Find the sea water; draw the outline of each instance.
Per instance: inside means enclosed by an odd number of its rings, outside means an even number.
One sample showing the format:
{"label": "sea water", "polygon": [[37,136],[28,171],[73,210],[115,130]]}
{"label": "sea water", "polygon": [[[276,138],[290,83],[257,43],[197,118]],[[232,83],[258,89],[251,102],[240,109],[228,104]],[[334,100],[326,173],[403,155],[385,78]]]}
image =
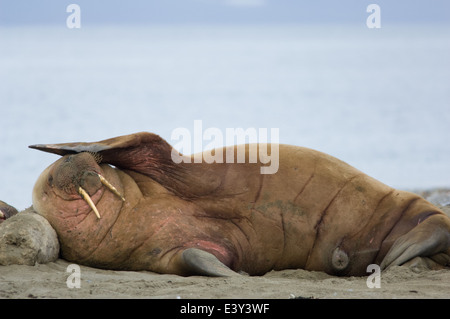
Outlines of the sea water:
{"label": "sea water", "polygon": [[406,189],[450,186],[450,28],[446,26],[384,26],[380,29],[368,29],[365,25],[343,26],[316,26],[302,25],[268,26],[83,26],[79,29],[69,29],[64,26],[1,27],[0,33],[0,198],[22,210],[30,205],[32,188],[39,174],[59,157],[27,148],[30,144],[87,141],[94,141],[141,131],[155,132],[170,142],[171,134],[177,128],[194,129],[194,120],[201,120],[204,128],[213,127],[225,132],[226,128],[279,128],[279,143],[310,147],[333,155],[391,186]]}

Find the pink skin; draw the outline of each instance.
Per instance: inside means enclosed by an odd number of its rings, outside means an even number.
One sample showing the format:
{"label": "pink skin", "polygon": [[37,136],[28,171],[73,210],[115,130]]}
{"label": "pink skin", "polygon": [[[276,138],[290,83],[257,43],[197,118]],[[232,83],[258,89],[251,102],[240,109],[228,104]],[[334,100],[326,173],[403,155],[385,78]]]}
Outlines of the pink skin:
{"label": "pink skin", "polygon": [[41,175],[37,183],[39,186],[33,190],[33,205],[36,210],[49,220],[55,229],[69,230],[84,222],[86,219],[95,220],[96,218],[88,204],[81,196],[78,190],[80,186],[88,192],[93,202],[97,203],[103,196],[105,189],[94,174],[104,174],[102,169],[95,162],[90,155],[87,154],[75,159],[74,163],[68,161],[68,158],[62,158],[47,168]]}

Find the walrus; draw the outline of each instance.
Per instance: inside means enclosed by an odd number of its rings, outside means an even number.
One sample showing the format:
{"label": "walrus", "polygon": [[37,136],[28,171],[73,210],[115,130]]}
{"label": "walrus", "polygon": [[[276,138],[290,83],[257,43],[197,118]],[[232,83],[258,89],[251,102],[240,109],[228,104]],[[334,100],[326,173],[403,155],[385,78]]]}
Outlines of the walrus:
{"label": "walrus", "polygon": [[[448,267],[450,263],[450,218],[439,209],[418,195],[390,187],[336,158],[309,148],[280,144],[256,144],[257,148],[279,151],[279,168],[275,174],[261,174],[260,165],[268,161],[259,155],[256,163],[248,161],[250,145],[246,145],[246,162],[240,163],[215,162],[211,163],[189,161],[196,155],[181,155],[187,160],[176,163],[172,160],[173,148],[157,134],[142,132],[89,143],[38,144],[29,147],[63,156],[41,173],[34,187],[32,199],[34,209],[49,221],[58,234],[62,257],[69,261],[93,267],[118,270],[141,270],[182,275],[231,276],[241,273],[260,275],[272,270],[301,269],[320,271],[339,276],[366,276],[368,264],[377,264],[383,269],[395,265],[402,265],[418,258],[435,267]],[[237,145],[221,148],[222,154],[233,152],[237,157]]]}
{"label": "walrus", "polygon": [[6,220],[7,219],[17,214],[18,212],[16,208],[3,201],[0,201],[0,224]]}

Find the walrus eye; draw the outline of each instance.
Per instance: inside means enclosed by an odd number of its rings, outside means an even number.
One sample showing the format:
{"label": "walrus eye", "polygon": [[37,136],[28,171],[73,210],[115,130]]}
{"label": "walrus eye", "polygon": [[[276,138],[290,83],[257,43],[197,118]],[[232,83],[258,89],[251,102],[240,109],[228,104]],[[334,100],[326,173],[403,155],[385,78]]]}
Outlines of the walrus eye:
{"label": "walrus eye", "polygon": [[48,180],[49,181],[47,181],[49,186],[52,187],[53,185],[53,176],[51,175],[49,175]]}
{"label": "walrus eye", "polygon": [[[80,195],[87,203],[94,212],[99,220],[101,217],[95,205],[89,195],[87,191],[80,186],[79,185],[78,192]],[[125,199],[123,195],[121,195],[119,191],[101,175],[97,173],[92,173],[95,174],[100,180],[100,182],[123,201],[125,201]]]}

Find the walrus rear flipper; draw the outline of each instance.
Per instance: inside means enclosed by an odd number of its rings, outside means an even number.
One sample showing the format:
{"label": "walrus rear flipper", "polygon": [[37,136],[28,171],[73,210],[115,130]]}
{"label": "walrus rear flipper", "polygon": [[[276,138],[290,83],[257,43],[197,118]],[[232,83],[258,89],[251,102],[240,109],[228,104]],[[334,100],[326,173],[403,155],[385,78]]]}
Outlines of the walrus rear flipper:
{"label": "walrus rear flipper", "polygon": [[436,262],[446,267],[450,266],[450,223],[444,214],[436,213],[414,228],[407,233],[397,239],[381,263],[381,270],[396,265],[402,265],[417,257],[429,257]]}
{"label": "walrus rear flipper", "polygon": [[190,248],[183,251],[181,255],[182,262],[186,268],[187,272],[192,275],[197,275],[217,277],[222,277],[239,276],[239,274],[233,271],[221,262],[212,254],[205,251],[194,248]]}

